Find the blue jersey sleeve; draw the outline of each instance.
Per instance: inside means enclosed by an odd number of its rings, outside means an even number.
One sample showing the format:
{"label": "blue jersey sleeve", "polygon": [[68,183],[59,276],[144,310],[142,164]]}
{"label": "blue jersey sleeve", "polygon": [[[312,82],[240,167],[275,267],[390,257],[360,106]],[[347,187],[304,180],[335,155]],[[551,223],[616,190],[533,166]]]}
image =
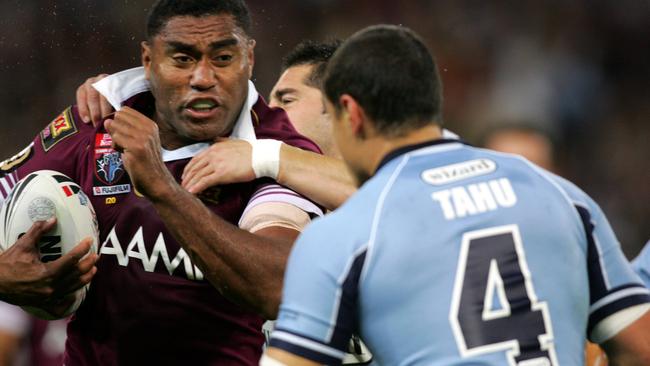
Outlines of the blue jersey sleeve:
{"label": "blue jersey sleeve", "polygon": [[632,262],[632,267],[636,273],[640,276],[646,287],[650,287],[650,241],[648,241],[644,248],[641,252]]}
{"label": "blue jersey sleeve", "polygon": [[348,242],[340,242],[345,237],[334,234],[331,218],[334,214],[313,223],[300,237],[294,247],[290,256],[285,277],[282,303],[275,330],[271,336],[270,345],[319,363],[328,364],[340,364],[345,354],[349,340],[357,324],[357,310],[358,284],[365,258],[365,245],[355,246]]}
{"label": "blue jersey sleeve", "polygon": [[587,195],[569,182],[560,178],[556,178],[574,205],[581,219],[584,228],[587,246],[587,266],[589,278],[590,300],[588,331],[588,336],[597,324],[608,317],[618,312],[634,306],[650,302],[650,294],[630,265],[623,253],[619,243],[606,217],[598,205]]}

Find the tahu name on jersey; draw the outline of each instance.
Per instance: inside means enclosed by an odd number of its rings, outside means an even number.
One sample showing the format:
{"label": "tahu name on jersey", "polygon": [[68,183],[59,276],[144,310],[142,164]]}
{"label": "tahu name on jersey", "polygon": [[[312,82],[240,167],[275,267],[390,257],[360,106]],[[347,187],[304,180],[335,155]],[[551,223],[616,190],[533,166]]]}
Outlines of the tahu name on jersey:
{"label": "tahu name on jersey", "polygon": [[450,220],[483,213],[496,210],[502,207],[506,208],[514,206],[517,202],[517,198],[510,181],[506,178],[502,178],[454,188],[433,192],[432,196],[433,200],[439,203],[445,218]]}
{"label": "tahu name on jersey", "polygon": [[169,275],[173,275],[182,262],[185,271],[185,275],[188,280],[200,281],[204,279],[204,274],[192,263],[188,254],[181,247],[175,257],[171,259],[169,255],[163,234],[159,233],[150,255],[147,252],[142,227],[139,228],[126,247],[125,251],[118,237],[114,226],[101,246],[100,250],[100,254],[105,255],[115,255],[119,265],[125,267],[129,266],[130,259],[135,259],[139,260],[144,270],[148,272],[154,272],[159,261],[161,259]]}

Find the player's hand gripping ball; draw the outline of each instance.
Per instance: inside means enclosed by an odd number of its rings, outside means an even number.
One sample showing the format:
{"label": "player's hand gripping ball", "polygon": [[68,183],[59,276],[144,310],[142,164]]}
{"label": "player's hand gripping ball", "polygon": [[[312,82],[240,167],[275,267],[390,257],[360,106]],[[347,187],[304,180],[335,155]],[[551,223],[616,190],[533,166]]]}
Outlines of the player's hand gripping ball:
{"label": "player's hand gripping ball", "polygon": [[[95,212],[89,199],[78,184],[62,173],[48,170],[42,170],[31,173],[18,182],[0,209],[0,253],[16,243],[18,239],[28,231],[34,222],[47,220],[54,217],[58,220],[53,230],[42,236],[37,244],[41,261],[48,262],[56,260],[76,246],[82,239],[90,237],[93,241],[90,253],[97,253],[98,235],[98,225]],[[85,297],[89,284],[75,292],[75,300],[71,307],[65,312],[66,316],[74,312],[80,305]],[[30,307],[23,307],[24,310],[44,319],[52,318],[46,310]]]}

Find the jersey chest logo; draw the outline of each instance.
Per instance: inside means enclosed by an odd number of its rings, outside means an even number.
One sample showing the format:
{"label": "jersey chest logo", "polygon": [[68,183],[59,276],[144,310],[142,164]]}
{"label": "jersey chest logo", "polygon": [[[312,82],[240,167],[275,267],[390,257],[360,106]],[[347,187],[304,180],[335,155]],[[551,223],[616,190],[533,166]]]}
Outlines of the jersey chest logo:
{"label": "jersey chest logo", "polygon": [[99,133],[95,134],[94,159],[95,168],[93,194],[96,196],[122,194],[131,192],[131,187],[125,175],[125,169],[121,158],[121,154],[112,148],[112,137],[107,133]]}

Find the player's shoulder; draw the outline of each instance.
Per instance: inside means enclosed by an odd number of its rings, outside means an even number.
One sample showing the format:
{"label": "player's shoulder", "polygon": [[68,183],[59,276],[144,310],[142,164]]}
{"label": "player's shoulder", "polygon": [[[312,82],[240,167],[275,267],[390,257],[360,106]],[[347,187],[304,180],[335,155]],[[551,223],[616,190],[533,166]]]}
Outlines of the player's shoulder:
{"label": "player's shoulder", "polygon": [[473,148],[478,152],[491,159],[497,164],[497,169],[504,171],[508,174],[521,178],[537,179],[550,190],[558,192],[574,203],[578,203],[591,204],[592,200],[582,189],[569,180],[536,165],[523,157],[517,155],[479,148]]}
{"label": "player's shoulder", "polygon": [[264,99],[260,96],[251,111],[256,137],[260,139],[272,139],[282,141],[290,145],[298,147],[305,150],[322,153],[319,147],[312,141],[298,132],[291,123],[285,111],[280,108],[272,108],[267,105]]}
{"label": "player's shoulder", "polygon": [[76,106],[69,106],[53,119],[38,135],[38,145],[42,148],[45,153],[55,149],[62,149],[58,146],[66,146],[71,144],[75,144],[81,140],[85,140],[92,135],[95,129],[91,124],[87,124],[83,122],[79,114]]}

